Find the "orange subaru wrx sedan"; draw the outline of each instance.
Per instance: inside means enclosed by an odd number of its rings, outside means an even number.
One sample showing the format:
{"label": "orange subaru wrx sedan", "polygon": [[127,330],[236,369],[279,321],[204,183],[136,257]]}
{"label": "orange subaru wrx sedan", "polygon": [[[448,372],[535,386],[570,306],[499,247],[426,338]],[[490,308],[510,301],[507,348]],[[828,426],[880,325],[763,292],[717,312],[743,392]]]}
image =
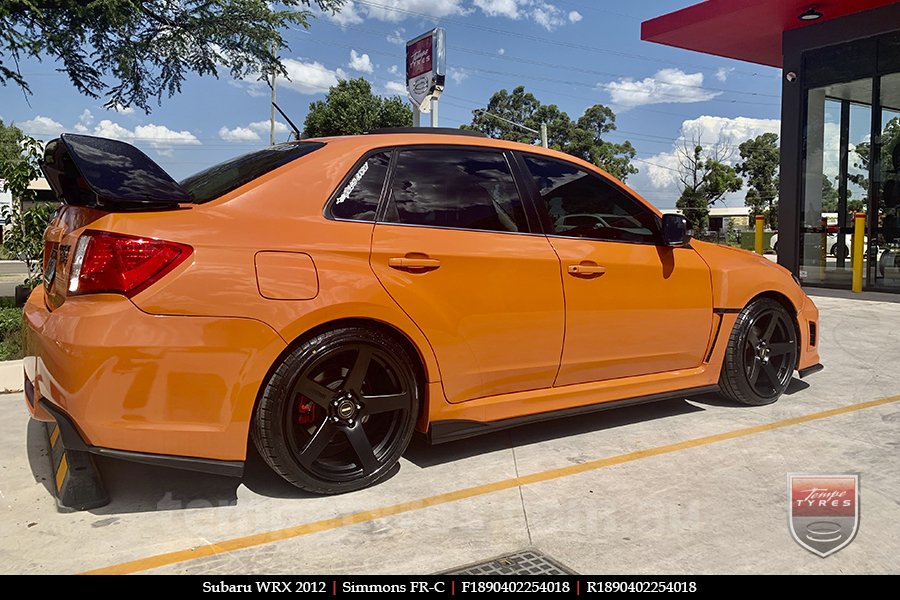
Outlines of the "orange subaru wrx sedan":
{"label": "orange subaru wrx sedan", "polygon": [[787,270],[749,252],[691,240],[681,215],[665,215],[597,167],[564,153],[453,130],[383,130],[360,136],[305,140],[271,147],[231,160],[177,182],[138,149],[117,141],[66,133],[46,146],[43,171],[63,205],[46,233],[44,282],[27,301],[26,403],[35,419],[57,422],[66,448],[119,458],[239,476],[251,441],[273,470],[301,489],[334,494],[369,486],[391,473],[416,430],[438,443],[559,416],[717,390],[736,402],[760,406],[777,400],[793,377],[818,371],[818,310]]}

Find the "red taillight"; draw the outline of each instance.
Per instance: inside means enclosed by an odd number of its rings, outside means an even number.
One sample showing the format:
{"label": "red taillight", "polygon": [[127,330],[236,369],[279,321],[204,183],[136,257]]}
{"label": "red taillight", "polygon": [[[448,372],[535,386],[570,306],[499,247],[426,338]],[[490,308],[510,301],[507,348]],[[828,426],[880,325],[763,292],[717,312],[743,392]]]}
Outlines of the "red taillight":
{"label": "red taillight", "polygon": [[68,291],[70,295],[97,293],[119,293],[130,297],[142,291],[176,267],[191,255],[192,250],[190,246],[173,242],[104,232],[87,231],[79,238],[72,261]]}

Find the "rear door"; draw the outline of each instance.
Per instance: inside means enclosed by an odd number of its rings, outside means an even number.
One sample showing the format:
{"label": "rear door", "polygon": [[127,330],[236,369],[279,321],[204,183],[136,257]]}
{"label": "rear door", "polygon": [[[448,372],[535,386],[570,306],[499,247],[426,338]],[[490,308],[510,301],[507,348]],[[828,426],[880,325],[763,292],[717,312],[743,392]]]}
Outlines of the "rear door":
{"label": "rear door", "polygon": [[402,148],[396,151],[393,175],[387,187],[386,199],[373,234],[371,261],[374,272],[396,302],[425,334],[437,356],[446,398],[454,403],[486,396],[552,386],[558,368],[564,329],[564,304],[557,257],[546,236],[531,233],[522,198],[513,177],[506,153],[489,149],[455,146]]}
{"label": "rear door", "polygon": [[569,162],[530,154],[521,155],[534,185],[532,189],[550,241],[559,256],[566,301],[566,333],[557,386],[613,379],[697,367],[703,362],[712,327],[712,294],[709,267],[692,248],[671,248],[661,244],[659,216],[612,181]]}

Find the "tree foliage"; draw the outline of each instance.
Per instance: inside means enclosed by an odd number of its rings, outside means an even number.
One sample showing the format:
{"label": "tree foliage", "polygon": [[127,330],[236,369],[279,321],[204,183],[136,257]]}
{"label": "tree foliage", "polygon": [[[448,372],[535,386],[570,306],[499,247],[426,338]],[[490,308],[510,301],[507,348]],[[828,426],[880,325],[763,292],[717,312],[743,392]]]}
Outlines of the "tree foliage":
{"label": "tree foliage", "polygon": [[772,229],[777,229],[778,207],[778,171],[780,159],[780,152],[778,142],[778,135],[774,133],[765,133],[739,144],[739,151],[742,162],[735,165],[735,171],[747,178],[748,188],[745,199],[745,205],[751,208],[750,220],[755,219],[756,215],[763,215],[768,226]]}
{"label": "tree foliage", "polygon": [[697,232],[706,230],[708,222],[709,208],[724,197],[727,193],[739,191],[743,185],[743,181],[734,168],[725,162],[731,157],[721,146],[715,145],[706,152],[698,139],[689,147],[687,143],[679,150],[680,176],[682,192],[675,206],[682,210],[688,222],[689,228]]}
{"label": "tree foliage", "polygon": [[3,247],[10,255],[15,256],[24,261],[28,270],[28,276],[24,283],[32,288],[39,283],[42,275],[43,235],[53,215],[55,207],[44,203],[37,203],[30,210],[21,211],[22,202],[34,202],[37,196],[36,191],[29,187],[32,182],[41,176],[38,161],[43,156],[40,142],[23,134],[19,129],[13,126],[5,126],[0,120],[0,191],[11,192],[13,199],[11,206],[4,206],[2,216],[6,223],[3,238]]}
{"label": "tree foliage", "polygon": [[605,140],[603,136],[616,129],[614,112],[610,108],[599,104],[589,107],[580,118],[574,121],[554,104],[542,104],[533,94],[526,92],[524,86],[518,86],[510,92],[504,89],[493,94],[485,109],[474,110],[472,122],[462,128],[480,131],[489,137],[532,144],[539,140],[539,135],[516,126],[501,119],[516,123],[535,131],[539,131],[542,123],[547,123],[548,141],[551,148],[571,154],[596,165],[622,180],[638,170],[630,163],[636,152],[630,142],[614,143]]}
{"label": "tree foliage", "polygon": [[337,85],[331,87],[324,101],[318,101],[311,103],[304,125],[304,135],[308,137],[319,137],[360,134],[373,129],[395,127],[411,127],[413,120],[412,108],[398,96],[387,98],[376,96],[372,91],[371,84],[363,78],[339,81]]}
{"label": "tree foliage", "polygon": [[219,68],[227,71],[235,78],[258,77],[260,73],[287,74],[273,49],[286,47],[281,30],[292,25],[307,27],[311,13],[303,8],[315,3],[323,10],[336,12],[345,0],[281,0],[277,3],[260,0],[119,0],[6,0],[0,4],[0,84],[14,83],[28,94],[30,87],[19,66],[28,57],[57,60],[78,91],[93,98],[105,97],[107,107],[133,105],[149,112],[149,101],[179,92],[187,73],[218,76]]}

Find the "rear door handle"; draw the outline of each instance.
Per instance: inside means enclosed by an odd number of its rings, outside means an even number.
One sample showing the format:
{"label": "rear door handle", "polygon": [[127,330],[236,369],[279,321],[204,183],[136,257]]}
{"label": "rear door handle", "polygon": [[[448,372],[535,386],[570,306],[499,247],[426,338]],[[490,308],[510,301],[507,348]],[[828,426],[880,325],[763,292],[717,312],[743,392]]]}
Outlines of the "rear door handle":
{"label": "rear door handle", "polygon": [[388,265],[392,268],[411,271],[433,270],[438,268],[442,265],[438,259],[426,258],[393,257],[388,259]]}
{"label": "rear door handle", "polygon": [[577,264],[569,265],[567,269],[569,274],[578,277],[591,277],[605,274],[606,270],[605,267],[594,264],[585,264]]}

